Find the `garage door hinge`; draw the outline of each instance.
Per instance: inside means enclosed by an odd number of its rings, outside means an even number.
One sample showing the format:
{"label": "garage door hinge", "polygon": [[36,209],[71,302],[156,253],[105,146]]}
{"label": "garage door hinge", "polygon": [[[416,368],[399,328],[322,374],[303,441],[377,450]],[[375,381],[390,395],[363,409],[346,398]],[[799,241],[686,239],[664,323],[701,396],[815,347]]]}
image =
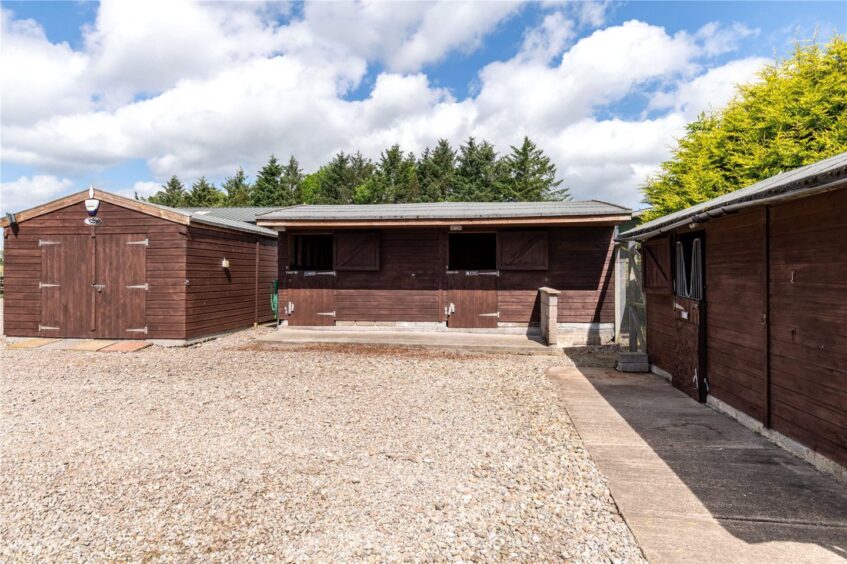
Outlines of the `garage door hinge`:
{"label": "garage door hinge", "polygon": [[44,240],[39,239],[38,241],[38,245],[39,247],[49,245],[58,245],[62,243],[60,241],[56,241]]}
{"label": "garage door hinge", "polygon": [[134,329],[126,329],[126,332],[141,333],[147,334],[148,330],[146,326],[144,328]]}
{"label": "garage door hinge", "polygon": [[140,245],[149,246],[149,241],[146,237],[144,240],[138,241],[129,241],[125,244],[132,245]]}
{"label": "garage door hinge", "polygon": [[39,281],[38,285],[39,289],[43,288],[54,287],[60,287],[60,284],[46,283],[41,282]]}
{"label": "garage door hinge", "polygon": [[39,324],[38,329],[39,331],[52,330],[59,330],[60,328],[58,327],[46,326]]}
{"label": "garage door hinge", "polygon": [[149,290],[149,286],[148,282],[143,284],[131,285],[127,285],[126,288],[129,289],[140,289]]}

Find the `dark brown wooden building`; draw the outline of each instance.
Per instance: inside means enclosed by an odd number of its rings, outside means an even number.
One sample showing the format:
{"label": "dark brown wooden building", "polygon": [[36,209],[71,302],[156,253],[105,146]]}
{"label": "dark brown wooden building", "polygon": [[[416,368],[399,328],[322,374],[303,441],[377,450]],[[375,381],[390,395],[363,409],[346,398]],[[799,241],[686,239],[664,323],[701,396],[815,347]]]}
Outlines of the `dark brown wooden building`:
{"label": "dark brown wooden building", "polygon": [[671,376],[673,384],[693,397],[724,409],[802,454],[795,442],[811,449],[827,463],[847,466],[847,236],[847,152],[813,165],[787,172],[727,195],[647,223],[622,234],[621,239],[640,241],[644,260],[644,284],[646,295],[647,351],[653,368]]}
{"label": "dark brown wooden building", "polygon": [[595,342],[613,336],[614,324],[613,254],[615,226],[630,218],[630,210],[602,202],[508,203],[457,203],[326,206],[294,206],[257,217],[257,224],[279,231],[280,318],[285,324],[311,326],[392,324],[470,329],[495,328],[525,328],[539,323],[539,288],[547,286],[560,290],[558,310],[559,333],[572,342]]}
{"label": "dark brown wooden building", "polygon": [[[276,232],[255,225],[247,220],[263,210],[210,210],[189,211],[162,207],[95,190],[81,192],[2,219],[5,263],[4,327],[6,335],[81,338],[140,339],[187,341],[275,319],[270,301],[277,272]],[[94,213],[86,208],[87,199],[100,204]],[[245,217],[229,217],[236,211]]]}

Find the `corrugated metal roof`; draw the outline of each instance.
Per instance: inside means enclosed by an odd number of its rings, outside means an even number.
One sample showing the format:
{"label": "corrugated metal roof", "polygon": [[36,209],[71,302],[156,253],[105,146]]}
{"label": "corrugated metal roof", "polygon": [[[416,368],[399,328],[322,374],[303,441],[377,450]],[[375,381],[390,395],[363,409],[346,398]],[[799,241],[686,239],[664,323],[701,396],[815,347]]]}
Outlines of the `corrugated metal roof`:
{"label": "corrugated metal roof", "polygon": [[179,208],[194,214],[216,217],[221,219],[245,222],[255,224],[257,216],[277,210],[280,207],[226,207],[204,208],[187,208]]}
{"label": "corrugated metal roof", "polygon": [[278,209],[258,217],[258,221],[313,220],[320,221],[373,220],[436,219],[480,219],[542,217],[604,216],[619,215],[629,215],[631,210],[625,207],[595,200],[585,201],[543,202],[504,202],[482,203],[448,202],[413,204],[339,205],[301,205]]}
{"label": "corrugated metal roof", "polygon": [[847,151],[824,160],[770,177],[747,187],[645,223],[620,235],[618,240],[646,239],[672,227],[690,221],[701,222],[720,214],[721,208],[746,204],[754,205],[757,201],[781,196],[798,195],[835,181],[847,178]]}
{"label": "corrugated metal roof", "polygon": [[[205,210],[211,210],[215,208],[204,208],[198,211],[191,211],[193,208],[176,208],[145,202],[146,204],[179,213],[190,217],[191,222],[199,223],[238,230],[251,233],[273,237],[277,237],[277,232],[246,221],[240,221],[223,217],[219,217],[210,213],[201,213]],[[218,209],[229,209],[233,210],[238,208],[216,208]]]}

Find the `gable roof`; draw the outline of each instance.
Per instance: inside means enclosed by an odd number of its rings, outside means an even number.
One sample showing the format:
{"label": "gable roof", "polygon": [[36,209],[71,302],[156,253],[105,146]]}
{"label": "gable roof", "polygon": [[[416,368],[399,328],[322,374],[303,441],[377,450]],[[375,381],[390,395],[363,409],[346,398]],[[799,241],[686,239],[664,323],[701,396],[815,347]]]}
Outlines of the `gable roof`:
{"label": "gable roof", "polygon": [[664,216],[643,224],[623,233],[617,239],[621,241],[636,240],[644,240],[687,223],[701,223],[741,208],[756,205],[761,205],[778,200],[808,196],[826,190],[840,187],[847,178],[847,151],[809,165],[781,173],[741,189]]}
{"label": "gable roof", "polygon": [[[128,198],[94,188],[94,198],[135,211],[184,225],[203,224],[272,237],[277,237],[277,232],[248,222],[229,219],[160,205]],[[16,222],[20,223],[83,201],[89,197],[89,190],[85,190],[20,212],[15,215]],[[0,227],[9,227],[9,220],[7,216],[0,220]]]}
{"label": "gable roof", "polygon": [[197,215],[220,218],[221,219],[239,221],[249,223],[256,224],[256,217],[260,215],[269,213],[280,208],[278,207],[204,207],[201,208],[191,207],[178,208]]}
{"label": "gable roof", "polygon": [[515,219],[519,223],[528,223],[534,220],[544,220],[551,222],[558,220],[565,222],[580,220],[624,221],[630,218],[631,210],[625,207],[595,200],[585,201],[538,202],[451,202],[403,204],[345,205],[300,205],[283,208],[258,216],[256,221],[261,225],[278,226],[314,223],[337,224],[371,222],[375,224],[396,222],[423,223],[437,224],[452,221],[456,222],[469,221],[480,223],[487,221],[502,222]]}

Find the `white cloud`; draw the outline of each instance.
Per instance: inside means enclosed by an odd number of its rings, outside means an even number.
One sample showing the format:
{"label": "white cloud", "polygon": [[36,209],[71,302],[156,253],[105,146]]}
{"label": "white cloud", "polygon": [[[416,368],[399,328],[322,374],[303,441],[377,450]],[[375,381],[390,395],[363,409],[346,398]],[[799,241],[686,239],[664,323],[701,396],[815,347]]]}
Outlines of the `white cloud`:
{"label": "white cloud", "polygon": [[136,196],[143,197],[148,197],[153,195],[162,188],[162,184],[158,182],[144,181],[138,181],[130,188],[119,189],[113,191],[117,194],[128,198],[135,198]]}
{"label": "white cloud", "polygon": [[0,183],[0,213],[17,212],[73,192],[74,184],[71,180],[50,175],[37,175],[30,177],[23,176],[14,181]]}
{"label": "white cloud", "polygon": [[669,92],[660,92],[653,96],[648,107],[650,109],[664,109],[671,108],[675,111],[683,114],[687,119],[692,120],[701,112],[715,110],[721,107],[731,100],[735,94],[737,85],[743,83],[748,83],[756,80],[757,74],[771,59],[753,57],[732,61],[724,65],[711,69],[704,74],[689,81],[683,81],[677,85],[675,89]]}
{"label": "white cloud", "polygon": [[[269,19],[264,6],[252,4],[196,3],[181,0],[164,10],[156,4],[103,3],[80,51],[49,42],[36,22],[16,20],[4,11],[0,74],[3,81],[3,159],[56,175],[32,177],[63,182],[74,173],[89,173],[133,159],[145,159],[155,179],[177,174],[183,179],[229,175],[239,164],[252,171],[273,152],[279,156],[296,155],[307,170],[312,170],[339,150],[361,150],[372,158],[395,141],[416,153],[442,137],[456,144],[473,135],[491,140],[503,152],[529,134],[549,153],[576,197],[597,197],[636,205],[638,184],[664,158],[692,112],[727,100],[735,81],[744,80],[762,60],[744,59],[709,70],[703,61],[730,48],[747,29],[707,26],[694,33],[669,34],[662,28],[635,20],[598,30],[576,41],[576,29],[600,23],[608,5],[577,6],[588,14],[573,16],[574,7],[548,11],[538,27],[527,31],[515,58],[490,64],[480,71],[478,94],[459,101],[419,69],[458,49],[473,49],[483,37],[518,8],[512,3],[306,3],[302,15],[283,25]],[[666,113],[653,120],[598,119],[595,112],[646,86],[666,92],[653,95],[649,107]],[[347,101],[343,95],[362,81],[368,65],[379,60],[390,68],[377,77],[367,99]],[[26,62],[32,56],[39,70],[55,63],[69,70],[54,76],[28,72]],[[148,195],[158,189],[158,183],[140,182],[120,193]],[[40,80],[47,82],[29,97],[25,94]],[[47,192],[33,192],[32,205]]]}

